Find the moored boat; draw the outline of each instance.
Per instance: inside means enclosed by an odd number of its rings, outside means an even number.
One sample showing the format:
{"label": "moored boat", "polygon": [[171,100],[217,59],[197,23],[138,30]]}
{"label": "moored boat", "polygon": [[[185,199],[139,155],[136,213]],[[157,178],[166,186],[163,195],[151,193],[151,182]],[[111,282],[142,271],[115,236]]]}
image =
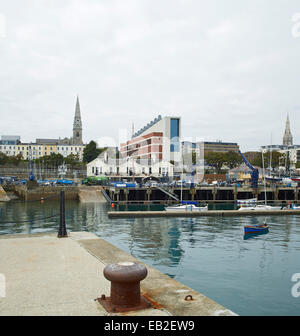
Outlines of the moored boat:
{"label": "moored boat", "polygon": [[269,225],[265,224],[261,224],[259,225],[248,225],[244,227],[244,230],[245,234],[251,234],[255,233],[268,232],[269,228]]}
{"label": "moored boat", "polygon": [[279,206],[260,205],[254,205],[256,206],[246,207],[241,207],[237,210],[240,211],[272,211],[279,210],[283,209]]}
{"label": "moored boat", "polygon": [[251,199],[247,199],[241,200],[243,199],[237,200],[236,199],[237,204],[242,204],[246,205],[251,204],[256,204],[257,202],[257,198],[253,198]]}
{"label": "moored boat", "polygon": [[186,204],[180,204],[172,206],[169,206],[164,209],[167,211],[183,211],[188,212],[203,211],[207,211],[208,209],[208,205],[207,205],[203,207],[196,206],[196,205],[192,203],[193,204],[184,203]]}

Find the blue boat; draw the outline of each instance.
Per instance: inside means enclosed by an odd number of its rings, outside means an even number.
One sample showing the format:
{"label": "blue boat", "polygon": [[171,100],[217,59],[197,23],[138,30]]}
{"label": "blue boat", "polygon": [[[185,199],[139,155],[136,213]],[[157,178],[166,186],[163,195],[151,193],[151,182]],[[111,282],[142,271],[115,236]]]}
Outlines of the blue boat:
{"label": "blue boat", "polygon": [[261,224],[259,225],[248,225],[244,227],[244,230],[245,234],[249,234],[262,233],[267,233],[269,228],[269,225],[265,224]]}
{"label": "blue boat", "polygon": [[261,235],[268,234],[269,231],[267,230],[263,231],[254,233],[250,233],[244,234],[244,240],[245,240],[249,239],[254,238]]}

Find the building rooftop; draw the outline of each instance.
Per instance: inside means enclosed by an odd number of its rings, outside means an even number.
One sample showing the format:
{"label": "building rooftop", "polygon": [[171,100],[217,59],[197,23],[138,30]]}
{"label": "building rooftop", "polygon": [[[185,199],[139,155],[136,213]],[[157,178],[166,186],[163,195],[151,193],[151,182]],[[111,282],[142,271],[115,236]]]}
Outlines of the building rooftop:
{"label": "building rooftop", "polygon": [[135,133],[134,132],[133,138],[137,137],[151,127],[161,120],[162,120],[162,118],[160,114],[159,116],[145,126]]}
{"label": "building rooftop", "polygon": [[36,139],[36,143],[39,144],[56,144],[60,142],[60,139]]}

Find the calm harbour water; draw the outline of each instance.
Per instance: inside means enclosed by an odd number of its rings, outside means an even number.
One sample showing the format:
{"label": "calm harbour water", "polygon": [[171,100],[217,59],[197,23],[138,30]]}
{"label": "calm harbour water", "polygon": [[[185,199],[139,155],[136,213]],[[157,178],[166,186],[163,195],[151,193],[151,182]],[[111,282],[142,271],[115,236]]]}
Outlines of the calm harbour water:
{"label": "calm harbour water", "polygon": [[[66,222],[68,231],[90,231],[162,272],[209,297],[240,315],[300,315],[300,298],[292,297],[291,290],[295,283],[291,281],[292,275],[300,272],[300,216],[241,217],[155,218],[130,218],[108,219],[107,212],[110,208],[105,204],[68,201],[66,205]],[[32,202],[0,203],[0,234],[24,234],[57,231],[60,216],[50,217],[59,213],[59,201],[45,201],[44,203]],[[270,227],[269,233],[244,240],[243,225],[260,223],[266,219]]]}

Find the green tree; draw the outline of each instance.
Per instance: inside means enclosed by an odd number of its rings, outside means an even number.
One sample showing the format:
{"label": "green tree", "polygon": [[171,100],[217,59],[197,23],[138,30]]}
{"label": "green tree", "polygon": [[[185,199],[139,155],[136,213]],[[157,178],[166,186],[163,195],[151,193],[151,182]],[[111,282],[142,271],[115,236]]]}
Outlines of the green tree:
{"label": "green tree", "polygon": [[92,140],[89,144],[85,146],[83,153],[83,161],[86,163],[88,163],[92,161],[98,157],[103,151],[107,149],[107,147],[103,148],[97,148],[97,146],[96,142]]}
{"label": "green tree", "polygon": [[80,163],[79,156],[74,154],[69,154],[65,159],[66,164],[70,165],[72,167],[79,165],[80,165]]}
{"label": "green tree", "polygon": [[0,164],[3,165],[7,163],[9,158],[8,157],[7,155],[1,152],[0,153]]}
{"label": "green tree", "polygon": [[[282,160],[282,162],[284,157],[285,159],[285,154],[283,154],[277,151],[272,151],[272,153],[268,152],[264,153],[263,158],[264,156],[264,164],[265,168],[268,168],[270,165],[270,160],[272,156],[271,164],[272,168],[275,168],[279,166],[279,161]],[[262,157],[262,153],[260,152],[255,152],[257,153],[252,153],[251,159],[249,159],[249,162],[254,166],[263,167]]]}
{"label": "green tree", "polygon": [[11,164],[11,165],[18,166],[22,160],[22,154],[18,154],[17,156],[9,156],[7,162]]}
{"label": "green tree", "polygon": [[230,152],[225,153],[225,157],[227,166],[231,169],[235,168],[243,162],[243,160],[240,154],[239,153],[232,151],[228,151]]}
{"label": "green tree", "polygon": [[215,167],[217,173],[220,173],[223,165],[226,163],[226,153],[216,152],[208,152],[205,156],[205,160],[207,164],[212,166]]}
{"label": "green tree", "polygon": [[64,159],[63,155],[59,154],[52,153],[49,155],[47,155],[35,160],[35,162],[40,163],[44,165],[51,166],[58,166],[63,164],[64,160]]}

